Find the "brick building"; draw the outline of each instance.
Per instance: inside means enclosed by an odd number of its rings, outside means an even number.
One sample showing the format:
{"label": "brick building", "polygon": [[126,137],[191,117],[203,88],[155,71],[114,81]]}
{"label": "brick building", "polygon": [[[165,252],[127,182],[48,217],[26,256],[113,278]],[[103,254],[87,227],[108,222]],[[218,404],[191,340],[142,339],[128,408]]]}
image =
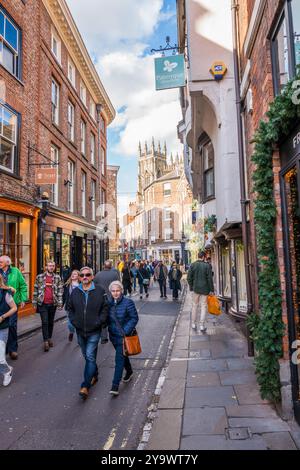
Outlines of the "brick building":
{"label": "brick building", "polygon": [[119,232],[118,209],[117,179],[120,166],[111,165],[107,165],[107,197],[108,227],[110,228],[109,239],[109,258],[116,262],[119,258]]}
{"label": "brick building", "polygon": [[[41,270],[47,259],[55,259],[60,273],[65,265],[75,268],[88,264],[98,269],[108,250],[96,237],[96,229],[99,219],[104,215],[98,206],[106,200],[107,180],[106,165],[106,129],[114,117],[115,111],[103,86],[67,6],[65,0],[49,0],[7,1],[0,1],[0,42],[5,53],[0,55],[2,62],[0,66],[2,122],[1,136],[0,177],[1,186],[0,213],[0,251],[11,255],[14,264],[22,268],[32,292],[32,284],[37,271]],[[35,172],[42,167],[58,168],[56,181],[50,185],[35,185]]]}
{"label": "brick building", "polygon": [[[254,208],[253,179],[254,165],[250,158],[253,153],[252,139],[261,119],[266,119],[266,114],[273,99],[296,74],[296,66],[300,64],[300,2],[296,0],[241,0],[237,2],[237,19],[238,27],[237,36],[239,40],[240,93],[242,101],[242,117],[243,121],[246,162],[246,179],[248,183],[249,213],[251,240],[250,247],[254,311],[259,311],[259,302],[257,290],[258,264],[256,258],[256,231],[253,212]],[[273,192],[277,211],[276,234],[276,245],[280,276],[282,299],[282,317],[286,327],[283,343],[284,356],[280,363],[282,390],[282,406],[287,415],[294,409],[296,418],[300,423],[300,366],[291,362],[291,356],[295,350],[295,341],[300,339],[300,330],[299,313],[300,309],[299,288],[300,283],[299,272],[300,259],[299,206],[300,201],[299,174],[299,146],[295,137],[299,134],[300,122],[294,122],[295,126],[290,135],[273,150]]]}

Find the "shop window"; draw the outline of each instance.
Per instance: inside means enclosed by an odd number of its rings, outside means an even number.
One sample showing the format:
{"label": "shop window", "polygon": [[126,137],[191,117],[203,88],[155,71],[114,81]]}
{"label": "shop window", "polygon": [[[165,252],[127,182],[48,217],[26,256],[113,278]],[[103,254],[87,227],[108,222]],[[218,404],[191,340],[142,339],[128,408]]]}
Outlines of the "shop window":
{"label": "shop window", "polygon": [[68,235],[63,234],[62,237],[62,265],[63,267],[68,266],[66,267],[71,267],[71,262],[70,258],[71,250],[71,237]]}
{"label": "shop window", "polygon": [[44,231],[43,252],[43,262],[44,268],[45,268],[49,260],[53,261],[55,260],[56,244],[56,239],[55,235],[57,235],[53,232]]}
{"label": "shop window", "polygon": [[11,173],[15,173],[17,168],[16,162],[17,156],[18,125],[18,120],[17,115],[5,106],[0,105],[0,168],[7,171]]}
{"label": "shop window", "polygon": [[221,248],[221,267],[222,265],[221,274],[222,296],[230,298],[231,296],[231,264],[230,251],[229,246],[225,246]]}
{"label": "shop window", "polygon": [[244,247],[242,242],[238,241],[236,244],[236,273],[237,277],[238,295],[238,310],[241,312],[247,312],[247,299],[246,280],[244,260]]}
{"label": "shop window", "polygon": [[8,18],[4,11],[0,7],[0,63],[12,74],[16,77],[20,79],[20,60],[21,46],[20,48],[21,40],[21,32],[19,28],[14,24],[12,20]]}

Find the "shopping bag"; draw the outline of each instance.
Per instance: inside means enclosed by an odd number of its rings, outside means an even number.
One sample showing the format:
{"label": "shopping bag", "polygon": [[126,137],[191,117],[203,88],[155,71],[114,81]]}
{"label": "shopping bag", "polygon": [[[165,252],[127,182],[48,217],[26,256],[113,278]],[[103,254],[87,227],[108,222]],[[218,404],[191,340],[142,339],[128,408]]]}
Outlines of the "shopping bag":
{"label": "shopping bag", "polygon": [[123,352],[124,356],[131,356],[139,354],[142,352],[141,346],[138,334],[136,330],[135,329],[131,336],[124,336],[123,339]]}
{"label": "shopping bag", "polygon": [[220,315],[222,312],[220,303],[218,298],[214,295],[208,295],[207,298],[208,312],[211,314],[216,315]]}

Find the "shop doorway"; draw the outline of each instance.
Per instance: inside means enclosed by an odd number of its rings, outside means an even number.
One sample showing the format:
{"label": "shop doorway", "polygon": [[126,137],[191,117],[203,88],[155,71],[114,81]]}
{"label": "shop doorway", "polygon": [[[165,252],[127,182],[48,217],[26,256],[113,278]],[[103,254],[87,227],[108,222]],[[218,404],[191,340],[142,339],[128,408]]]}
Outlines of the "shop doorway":
{"label": "shop doorway", "polygon": [[300,425],[300,323],[300,160],[298,156],[298,161],[282,173],[282,189],[284,234],[285,242],[285,255],[286,275],[289,336],[291,360],[292,390],[295,414],[296,419]]}
{"label": "shop doorway", "polygon": [[72,261],[72,269],[75,269],[80,270],[83,266],[83,238],[78,236],[74,236],[73,238],[72,236],[72,257],[71,255]]}

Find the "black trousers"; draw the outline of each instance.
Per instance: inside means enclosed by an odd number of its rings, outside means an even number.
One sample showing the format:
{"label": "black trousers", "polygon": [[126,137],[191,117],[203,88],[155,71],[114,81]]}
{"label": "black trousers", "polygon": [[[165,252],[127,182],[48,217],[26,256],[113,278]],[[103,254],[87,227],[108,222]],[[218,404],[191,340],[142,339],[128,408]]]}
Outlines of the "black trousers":
{"label": "black trousers", "polygon": [[52,338],[53,329],[54,325],[54,321],[56,310],[57,307],[53,305],[43,304],[42,305],[38,307],[38,312],[39,312],[41,316],[42,326],[42,332],[44,341],[47,341]]}
{"label": "black trousers", "polygon": [[158,283],[159,282],[161,297],[162,296],[166,297],[166,280],[162,280],[158,279]]}

